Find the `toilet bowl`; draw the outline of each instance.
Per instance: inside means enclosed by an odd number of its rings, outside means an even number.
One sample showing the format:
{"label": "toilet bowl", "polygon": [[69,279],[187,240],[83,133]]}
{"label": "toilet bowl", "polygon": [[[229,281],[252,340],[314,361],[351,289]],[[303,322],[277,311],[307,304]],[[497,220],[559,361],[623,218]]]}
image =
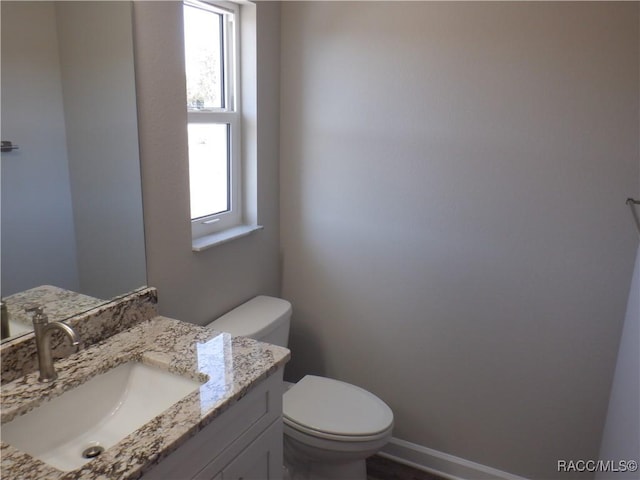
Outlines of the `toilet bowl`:
{"label": "toilet bowl", "polygon": [[[345,479],[366,480],[365,459],[380,450],[390,440],[393,426],[393,412],[383,401],[368,391],[345,382],[308,374],[295,384],[287,384],[284,389],[283,404],[284,461],[291,480],[340,480]],[[245,303],[209,324],[211,328],[229,333],[234,336],[244,336],[287,347],[291,313],[291,304],[285,300],[273,297],[259,296]]]}
{"label": "toilet bowl", "polygon": [[379,398],[367,391],[356,386],[336,380],[311,375],[307,375],[291,388],[286,391],[283,398],[283,414],[285,463],[293,479],[366,479],[366,469],[364,459],[380,450],[390,440],[393,424],[393,415],[391,409]]}

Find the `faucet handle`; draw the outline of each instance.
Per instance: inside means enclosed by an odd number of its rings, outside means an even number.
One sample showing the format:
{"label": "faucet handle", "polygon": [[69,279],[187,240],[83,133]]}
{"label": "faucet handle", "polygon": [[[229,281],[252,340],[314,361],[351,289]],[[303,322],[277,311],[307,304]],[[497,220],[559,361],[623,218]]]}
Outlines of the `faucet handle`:
{"label": "faucet handle", "polygon": [[42,306],[32,304],[25,307],[25,311],[28,313],[33,313],[33,318],[32,320],[34,324],[44,324],[48,323],[48,318],[44,311],[44,307]]}

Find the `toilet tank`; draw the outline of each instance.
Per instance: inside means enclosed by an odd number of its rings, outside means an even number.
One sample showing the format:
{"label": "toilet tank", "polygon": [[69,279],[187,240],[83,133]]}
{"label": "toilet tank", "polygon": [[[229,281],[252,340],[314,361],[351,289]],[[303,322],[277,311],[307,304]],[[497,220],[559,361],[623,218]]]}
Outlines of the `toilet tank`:
{"label": "toilet tank", "polygon": [[229,333],[233,336],[246,336],[261,341],[285,347],[288,345],[289,328],[292,309],[291,305],[288,301],[278,298],[266,296],[258,296],[232,310],[212,322],[208,326],[216,330]]}

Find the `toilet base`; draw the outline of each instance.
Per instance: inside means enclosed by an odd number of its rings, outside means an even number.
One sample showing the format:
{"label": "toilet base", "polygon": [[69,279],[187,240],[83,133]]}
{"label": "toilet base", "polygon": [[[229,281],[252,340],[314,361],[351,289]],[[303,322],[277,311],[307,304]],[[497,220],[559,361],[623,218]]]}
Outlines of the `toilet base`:
{"label": "toilet base", "polygon": [[[357,449],[355,443],[340,445],[341,449],[331,448],[319,448],[318,443],[311,445],[306,442],[302,442],[291,436],[291,431],[285,424],[284,447],[284,465],[290,480],[366,480],[366,458],[375,453],[388,441],[386,437],[377,442],[368,442],[364,444],[359,444]],[[310,439],[303,434],[295,433],[308,441]],[[322,444],[322,440],[314,439]],[[331,447],[331,441],[327,444]]]}

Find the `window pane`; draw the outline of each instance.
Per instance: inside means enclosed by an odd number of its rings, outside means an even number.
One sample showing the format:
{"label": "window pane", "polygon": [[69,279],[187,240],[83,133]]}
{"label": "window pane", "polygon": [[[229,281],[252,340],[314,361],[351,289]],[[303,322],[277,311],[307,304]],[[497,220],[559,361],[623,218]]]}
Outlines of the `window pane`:
{"label": "window pane", "polygon": [[185,59],[187,90],[187,106],[189,110],[198,110],[224,107],[223,82],[222,31],[222,14],[185,4],[184,11]]}
{"label": "window pane", "polygon": [[191,220],[229,210],[229,152],[228,148],[229,124],[211,124],[193,123],[188,125],[189,168],[191,207]]}

